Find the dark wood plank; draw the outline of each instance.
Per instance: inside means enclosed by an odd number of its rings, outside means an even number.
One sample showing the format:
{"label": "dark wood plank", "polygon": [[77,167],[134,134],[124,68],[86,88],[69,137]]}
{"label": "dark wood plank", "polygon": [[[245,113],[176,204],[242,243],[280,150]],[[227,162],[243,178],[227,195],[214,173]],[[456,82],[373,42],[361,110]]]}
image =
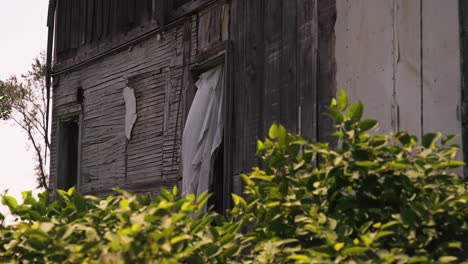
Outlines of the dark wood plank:
{"label": "dark wood plank", "polygon": [[97,0],[95,1],[94,10],[94,14],[95,12],[94,19],[95,26],[94,33],[94,41],[97,42],[99,41],[102,35],[103,31],[103,0]]}
{"label": "dark wood plank", "polygon": [[[245,86],[243,94],[240,96],[245,97],[245,109],[243,113],[244,127],[243,135],[244,145],[244,155],[243,170],[248,173],[253,166],[259,166],[259,160],[256,156],[257,140],[264,137],[263,128],[262,108],[264,101],[264,84],[270,82],[263,77],[270,78],[264,70],[266,66],[271,71],[270,64],[264,66],[265,55],[264,42],[266,32],[264,26],[265,8],[266,2],[262,1],[247,1],[245,10],[246,32],[245,53],[243,54],[245,62]],[[269,28],[269,32],[271,33],[272,28]],[[268,115],[270,113],[263,113]]]}
{"label": "dark wood plank", "polygon": [[103,25],[101,38],[103,39],[107,37],[109,35],[110,25],[110,2],[113,0],[102,0],[102,9],[103,7],[102,16],[103,16],[102,21]]}
{"label": "dark wood plank", "polygon": [[127,0],[114,0],[118,2],[117,13],[118,11],[117,21],[118,19],[118,32],[123,33],[127,31],[128,17],[128,7]]}
{"label": "dark wood plank", "polygon": [[[72,1],[74,0],[62,0],[64,1],[66,6],[65,9],[66,18],[65,23],[65,32],[63,32],[64,36],[64,51],[68,51],[69,50],[70,46],[71,28],[72,8]],[[67,53],[66,58],[68,58],[68,52]]]}
{"label": "dark wood plank", "polygon": [[64,50],[65,44],[66,21],[66,12],[65,14],[66,6],[66,2],[64,1],[58,1],[57,14],[57,42],[56,41],[57,48],[57,52],[59,56],[59,61],[61,58],[60,53]]}
{"label": "dark wood plank", "polygon": [[298,125],[298,132],[308,137],[313,140],[317,140],[317,52],[318,47],[317,38],[317,10],[316,5],[318,0],[298,0],[298,19],[297,26],[298,30],[297,37],[297,68],[298,102],[299,113],[300,119]]}
{"label": "dark wood plank", "polygon": [[280,103],[281,107],[280,119],[280,123],[284,125],[290,132],[297,132],[298,120],[297,86],[297,24],[297,18],[298,8],[297,1],[283,1],[282,16],[282,36],[281,59],[281,92]]}
{"label": "dark wood plank", "polygon": [[[243,30],[245,23],[245,13],[244,9],[246,0],[233,0],[231,3],[230,10],[231,24],[230,22],[231,39],[233,47],[232,66],[232,71],[231,71],[233,82],[233,103],[233,113],[234,117],[232,130],[233,130],[233,158],[232,170],[234,175],[238,175],[243,172],[244,150],[244,129],[245,93],[244,95],[245,87],[244,81],[245,73],[244,68],[245,48],[245,31]],[[238,194],[241,194],[241,189],[242,183],[238,176],[233,179],[233,191]]]}
{"label": "dark wood plank", "polygon": [[[462,67],[461,71],[462,79],[462,91],[461,95],[462,111],[462,126],[463,136],[462,141],[464,162],[468,164],[468,1],[459,0],[460,31],[461,45],[461,61]],[[464,165],[464,170],[465,180],[468,180],[468,167]]]}
{"label": "dark wood plank", "polygon": [[135,27],[136,21],[136,2],[142,0],[127,0],[128,16],[128,21],[127,19],[128,26],[127,24],[127,29],[131,29]]}
{"label": "dark wood plank", "polygon": [[[80,41],[80,17],[81,19],[80,13],[81,9],[80,8],[80,2],[82,1],[77,1],[75,0],[71,2],[71,11],[70,38],[70,48],[72,49],[76,49],[79,47]],[[76,50],[73,52],[76,53]]]}
{"label": "dark wood plank", "polygon": [[136,0],[135,3],[135,25],[138,26],[144,25],[148,18],[147,15],[148,15],[146,6],[147,2],[146,0]]}
{"label": "dark wood plank", "polygon": [[217,6],[210,11],[212,13],[210,18],[209,31],[209,44],[211,45],[220,41],[221,41],[221,24],[222,26],[221,19],[221,6]]}
{"label": "dark wood plank", "polygon": [[198,41],[199,49],[202,52],[208,48],[209,46],[210,40],[209,42],[210,26],[212,12],[207,12],[206,13],[202,15],[199,17],[198,28],[198,35],[199,43]]}
{"label": "dark wood plank", "polygon": [[80,5],[80,44],[83,45],[86,43],[86,32],[87,24],[86,26],[87,20],[87,5],[88,1],[84,0],[80,0],[82,1],[79,1]]}
{"label": "dark wood plank", "polygon": [[110,32],[112,37],[116,36],[119,31],[119,14],[120,1],[118,0],[111,0],[110,3],[110,14],[111,28]]}
{"label": "dark wood plank", "polygon": [[93,22],[95,0],[84,0],[87,1],[87,16],[86,21],[87,19],[86,28],[86,42],[89,44],[93,42],[93,38],[94,20]]}
{"label": "dark wood plank", "polygon": [[335,49],[335,34],[334,29],[337,15],[336,4],[336,0],[319,0],[317,5],[318,13],[318,88],[317,92],[318,112],[318,140],[336,144],[335,138],[330,135],[334,130],[333,124],[330,118],[325,116],[326,108],[329,104],[331,99],[336,95],[336,74]]}
{"label": "dark wood plank", "polygon": [[280,90],[281,70],[281,57],[282,35],[282,14],[283,0],[269,0],[265,2],[264,25],[265,44],[264,57],[264,91],[263,96],[264,100],[263,107],[263,132],[266,135],[270,126],[274,123],[280,121],[280,109],[281,95]]}
{"label": "dark wood plank", "polygon": [[227,210],[232,208],[233,204],[232,205],[231,193],[233,193],[234,174],[232,169],[233,161],[232,159],[233,155],[233,134],[234,132],[232,128],[233,124],[233,99],[232,67],[233,52],[231,42],[227,42],[226,48],[224,73],[225,77],[225,96],[224,100],[225,104],[225,114],[224,141],[224,147],[223,151],[224,155],[223,166],[223,191],[222,189],[223,197],[223,212]]}
{"label": "dark wood plank", "polygon": [[183,42],[183,69],[182,86],[183,98],[182,100],[184,103],[182,107],[182,124],[185,124],[186,118],[189,112],[192,102],[194,98],[196,89],[195,87],[190,69],[190,61],[191,57],[192,43],[191,39],[192,31],[191,23],[187,20],[184,25]]}

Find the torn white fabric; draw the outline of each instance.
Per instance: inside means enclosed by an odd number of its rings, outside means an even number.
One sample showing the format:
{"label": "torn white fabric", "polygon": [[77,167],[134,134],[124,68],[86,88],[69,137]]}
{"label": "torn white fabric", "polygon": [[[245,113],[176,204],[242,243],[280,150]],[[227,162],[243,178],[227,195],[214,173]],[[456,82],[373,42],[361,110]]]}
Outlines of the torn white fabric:
{"label": "torn white fabric", "polygon": [[126,107],[125,128],[125,134],[128,140],[130,140],[133,128],[138,116],[137,117],[136,100],[134,91],[135,90],[131,88],[127,86],[126,86],[123,91],[123,95]]}
{"label": "torn white fabric", "polygon": [[212,180],[212,172],[214,160],[214,153],[222,143],[224,122],[223,116],[224,112],[223,100],[224,94],[224,70],[222,65],[221,65],[202,74],[196,84],[197,90],[189,112],[183,133],[182,140],[182,154],[183,172],[182,191],[184,195],[195,194],[198,196],[208,189]]}

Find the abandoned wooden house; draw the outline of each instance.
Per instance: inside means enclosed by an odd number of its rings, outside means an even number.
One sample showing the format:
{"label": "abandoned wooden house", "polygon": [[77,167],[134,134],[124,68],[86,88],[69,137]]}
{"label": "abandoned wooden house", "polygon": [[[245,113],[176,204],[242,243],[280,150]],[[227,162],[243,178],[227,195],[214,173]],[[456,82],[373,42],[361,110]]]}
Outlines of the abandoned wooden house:
{"label": "abandoned wooden house", "polygon": [[380,119],[382,131],[407,130],[418,135],[431,131],[462,134],[462,107],[462,94],[465,69],[462,65],[463,47],[468,43],[463,29],[468,29],[468,21],[458,0],[187,0],[50,0],[49,17],[49,58],[54,57],[50,74],[52,78],[52,103],[50,187],[63,189],[75,185],[84,193],[105,195],[113,186],[139,192],[156,192],[162,187],[170,187],[180,184],[186,192],[214,191],[214,206],[220,211],[230,206],[230,193],[243,191],[239,175],[258,163],[255,153],[257,139],[263,137],[272,122],[282,122],[290,131],[303,134],[314,140],[327,141],[332,128],[330,122],[322,113],[338,89],[345,89],[353,100],[361,99],[367,107],[367,116]]}

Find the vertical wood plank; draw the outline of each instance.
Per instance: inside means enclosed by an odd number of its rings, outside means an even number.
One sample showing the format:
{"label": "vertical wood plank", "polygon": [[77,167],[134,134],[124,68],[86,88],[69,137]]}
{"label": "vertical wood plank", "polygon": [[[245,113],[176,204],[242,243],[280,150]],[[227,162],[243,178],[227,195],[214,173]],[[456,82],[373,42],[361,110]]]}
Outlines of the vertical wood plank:
{"label": "vertical wood plank", "polygon": [[144,23],[145,20],[146,22],[146,10],[145,3],[146,5],[146,0],[138,0],[136,1],[135,2],[135,25],[140,25]]}
{"label": "vertical wood plank", "polygon": [[264,20],[263,22],[265,8],[264,1],[246,1],[245,16],[246,25],[245,32],[246,36],[245,51],[241,56],[245,56],[245,68],[241,68],[245,70],[245,85],[243,94],[238,95],[245,98],[245,109],[243,113],[244,128],[243,132],[244,148],[244,162],[242,167],[248,172],[252,166],[259,166],[259,159],[255,156],[257,144],[257,140],[264,137],[262,119],[262,115],[264,76]]}
{"label": "vertical wood plank", "polygon": [[93,42],[93,32],[94,26],[93,22],[94,10],[94,0],[84,0],[87,1],[87,15],[86,22],[87,20],[86,27],[86,40],[88,44]]}
{"label": "vertical wood plank", "polygon": [[[458,1],[450,1],[424,0],[422,3],[422,35],[423,55],[422,59],[423,81],[423,133],[435,132],[439,131],[445,134],[461,134],[461,102],[460,43],[460,32],[458,12]],[[456,142],[458,144],[462,143],[459,137]]]}
{"label": "vertical wood plank", "polygon": [[233,97],[232,74],[232,46],[229,41],[226,47],[224,74],[225,78],[225,87],[224,100],[225,104],[224,115],[225,119],[224,140],[224,150],[221,152],[224,154],[223,167],[223,174],[224,174],[222,179],[223,183],[223,212],[233,207],[231,196],[231,192],[232,194],[234,189],[233,187],[234,179],[232,167],[233,161],[232,159],[233,155],[233,149],[232,145],[233,141],[233,132],[232,128],[233,124]]}
{"label": "vertical wood plank", "polygon": [[80,1],[72,1],[71,4],[71,14],[70,35],[70,49],[74,49],[78,48],[79,44],[80,34]]}
{"label": "vertical wood plank", "polygon": [[243,172],[244,150],[244,107],[245,103],[244,88],[244,70],[245,34],[244,25],[245,27],[245,0],[231,0],[230,15],[231,20],[230,27],[230,37],[233,46],[232,67],[233,101],[233,136],[232,157],[233,186],[233,192],[240,195],[242,192],[242,183],[240,179],[239,174]]}
{"label": "vertical wood plank", "polygon": [[[65,38],[64,43],[64,51],[69,51],[71,34],[72,10],[72,1],[74,0],[64,0],[65,6],[65,18],[66,16],[65,23],[65,32],[63,32]],[[68,52],[67,53],[67,57],[65,58],[68,58]]]}
{"label": "vertical wood plank", "polygon": [[58,26],[57,27],[57,52],[60,58],[60,53],[64,50],[65,42],[65,35],[64,35],[66,27],[66,12],[65,14],[66,6],[66,2],[63,0],[59,1],[58,0],[58,5],[57,10],[58,8],[57,14],[58,12],[57,22]]}
{"label": "vertical wood plank", "polygon": [[206,13],[200,16],[199,19],[198,35],[199,43],[199,47],[200,51],[206,50],[208,48],[209,44],[210,24],[212,12],[207,12]]}
{"label": "vertical wood plank", "polygon": [[280,121],[280,81],[282,72],[281,71],[281,56],[282,34],[282,0],[269,0],[265,2],[264,25],[265,42],[264,61],[264,88],[263,119],[263,131],[265,135],[272,124]]}
{"label": "vertical wood plank", "polygon": [[283,1],[282,14],[282,34],[281,53],[280,98],[280,117],[279,121],[290,131],[296,133],[297,131],[298,119],[297,96],[297,42],[298,22],[297,18],[298,12],[298,4],[296,0],[291,1]]}
{"label": "vertical wood plank", "polygon": [[221,39],[221,24],[222,26],[221,19],[221,7],[223,6],[217,6],[210,11],[212,14],[210,18],[210,23],[209,28],[210,26],[209,33],[209,43],[211,44],[219,42]]}
{"label": "vertical wood plank", "polygon": [[383,0],[354,0],[352,1],[336,1],[337,12],[336,33],[336,39],[337,87],[348,92],[351,102],[359,100],[365,103],[364,118],[376,119],[380,121],[381,132],[392,132],[392,106],[394,93],[393,36],[393,1]]}
{"label": "vertical wood plank", "polygon": [[421,136],[421,119],[422,115],[421,108],[421,16],[421,8],[420,1],[414,1],[398,0],[395,12],[395,38],[394,49],[396,69],[395,76],[395,100],[398,106],[397,113],[397,125],[396,130],[402,131],[406,131],[417,136]]}
{"label": "vertical wood plank", "polygon": [[143,1],[141,0],[128,0],[126,1],[128,5],[127,4],[128,11],[127,30],[132,28],[135,26],[136,20],[136,2],[139,1]]}
{"label": "vertical wood plank", "polygon": [[104,39],[109,35],[110,23],[110,2],[113,0],[102,0],[102,6],[103,10],[102,14],[103,18],[102,17],[103,23],[102,21],[103,25],[102,34],[101,38]]}
{"label": "vertical wood plank", "polygon": [[182,124],[186,125],[185,124],[186,118],[188,114],[191,107],[191,104],[194,98],[196,89],[193,80],[190,69],[190,65],[192,45],[191,37],[192,33],[191,23],[187,20],[184,25],[183,44],[183,77],[182,81],[183,101],[184,103],[182,113],[183,113],[182,118]]}
{"label": "vertical wood plank", "polygon": [[94,8],[95,8],[94,13],[95,11],[94,22],[95,20],[94,38],[95,42],[99,41],[102,35],[103,31],[103,0],[96,0]]}
{"label": "vertical wood plank", "polygon": [[298,122],[297,132],[314,140],[317,139],[317,53],[318,46],[317,19],[317,8],[316,4],[317,0],[297,0],[298,9],[297,24],[298,31],[297,36],[297,80],[298,98],[297,102]]}
{"label": "vertical wood plank", "polygon": [[[460,28],[461,44],[461,55],[462,63],[461,75],[462,85],[461,83],[462,91],[461,95],[462,101],[461,111],[462,113],[462,132],[463,150],[464,162],[468,164],[468,1],[460,0],[459,3]],[[468,168],[466,165],[464,173],[466,179],[468,180]]]}
{"label": "vertical wood plank", "polygon": [[[315,110],[318,129],[317,130],[317,139],[320,141],[335,144],[336,139],[330,135],[334,130],[333,123],[330,118],[324,115],[326,112],[326,108],[330,103],[331,99],[336,96],[336,72],[335,49],[335,26],[337,14],[336,4],[337,0],[316,0],[317,19],[318,31],[316,35],[318,38],[317,65],[313,66],[317,72],[317,92],[315,93],[317,105]],[[306,118],[308,114],[304,112]],[[314,95],[310,95],[311,99]]]}
{"label": "vertical wood plank", "polygon": [[86,26],[87,18],[87,1],[85,0],[79,1],[80,3],[80,44],[83,45],[86,43],[86,32],[87,24]]}

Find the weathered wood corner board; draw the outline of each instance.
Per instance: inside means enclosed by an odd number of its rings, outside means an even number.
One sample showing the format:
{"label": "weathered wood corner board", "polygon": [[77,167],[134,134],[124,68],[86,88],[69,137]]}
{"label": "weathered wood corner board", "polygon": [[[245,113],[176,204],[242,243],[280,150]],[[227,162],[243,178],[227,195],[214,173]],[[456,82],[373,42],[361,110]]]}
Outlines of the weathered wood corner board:
{"label": "weathered wood corner board", "polygon": [[[329,125],[322,117],[323,107],[335,93],[334,80],[334,25],[336,17],[335,1],[296,0],[240,0],[222,1],[198,0],[194,1],[136,0],[57,0],[54,62],[53,73],[53,106],[51,168],[50,183],[53,188],[66,188],[76,183],[80,192],[99,195],[106,195],[113,186],[140,192],[156,192],[162,187],[172,187],[180,181],[180,146],[184,123],[196,90],[195,83],[200,73],[220,64],[225,64],[225,124],[223,144],[212,188],[220,208],[229,207],[229,192],[241,192],[240,175],[259,163],[255,156],[256,140],[264,136],[270,124],[280,121],[292,131],[301,133],[313,139],[325,139]],[[123,90],[128,86],[134,90],[137,116],[130,139],[126,138],[126,106]]]}

